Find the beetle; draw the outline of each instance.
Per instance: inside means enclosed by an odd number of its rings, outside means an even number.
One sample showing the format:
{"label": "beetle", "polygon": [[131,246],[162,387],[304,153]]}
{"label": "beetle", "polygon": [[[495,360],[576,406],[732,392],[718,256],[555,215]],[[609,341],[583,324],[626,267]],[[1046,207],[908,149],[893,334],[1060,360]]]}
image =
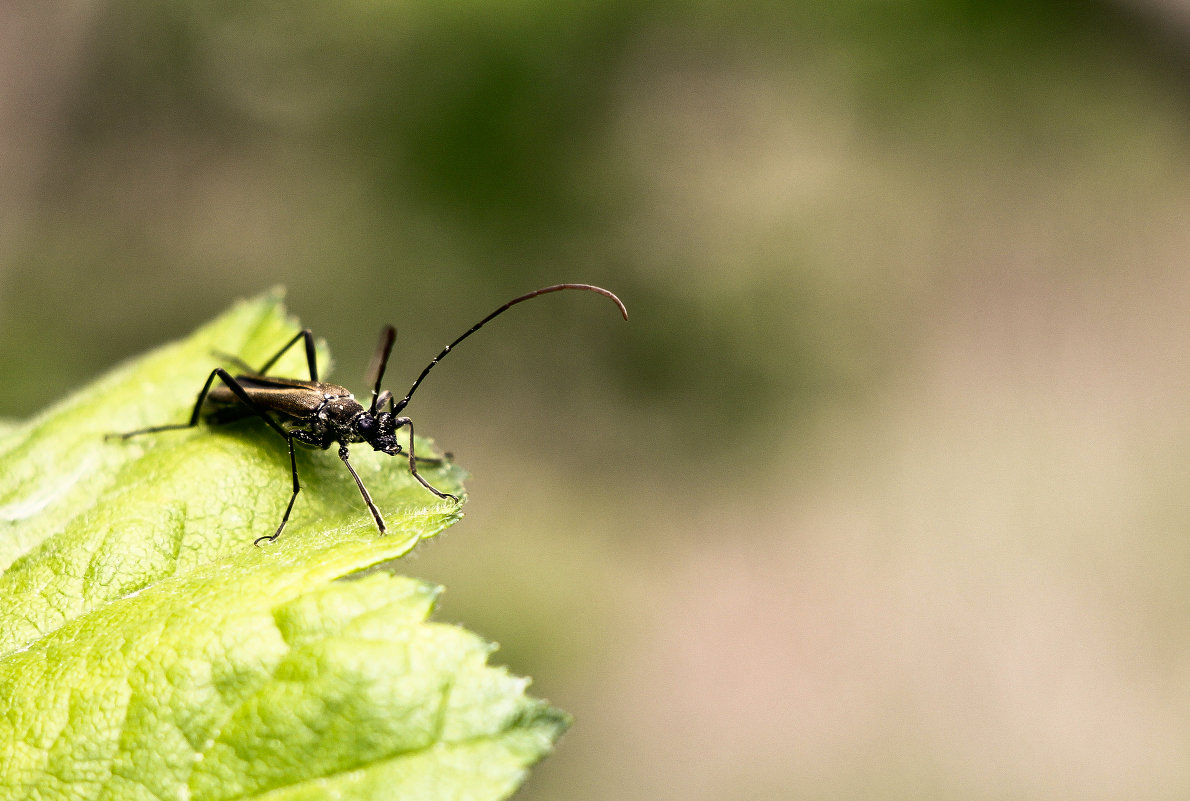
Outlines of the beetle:
{"label": "beetle", "polygon": [[[369,407],[363,407],[345,387],[319,380],[313,332],[307,328],[298,333],[257,370],[235,356],[227,358],[244,372],[234,376],[221,366],[213,370],[200,390],[187,423],[159,425],[108,435],[104,438],[126,440],[136,436],[195,427],[201,419],[215,425],[255,414],[287,441],[292,477],[292,493],[277,530],[254,540],[255,545],[276,540],[285,528],[301,488],[295,452],[295,443],[325,450],[338,442],[338,455],[350,473],[381,534],[386,532],[384,520],[350,461],[348,445],[367,442],[375,450],[393,456],[404,453],[395,434],[404,427],[408,429],[408,462],[412,476],[435,496],[459,502],[457,496],[437,490],[416,469],[419,461],[440,465],[441,459],[421,459],[415,455],[413,421],[401,413],[431,370],[460,343],[510,307],[544,294],[565,290],[591,291],[613,300],[625,320],[629,318],[623,302],[611,291],[589,284],[566,283],[544,287],[519,296],[500,306],[450,343],[426,365],[403,398],[395,403],[392,393],[380,388],[397,333],[391,325],[384,326],[368,373],[371,395]],[[303,342],[310,380],[268,376],[268,371],[298,342]]]}

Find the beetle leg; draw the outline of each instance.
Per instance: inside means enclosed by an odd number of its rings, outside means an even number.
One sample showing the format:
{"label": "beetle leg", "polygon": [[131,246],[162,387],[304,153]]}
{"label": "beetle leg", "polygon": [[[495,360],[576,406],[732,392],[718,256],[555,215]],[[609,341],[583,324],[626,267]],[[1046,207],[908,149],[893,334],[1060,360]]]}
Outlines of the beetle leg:
{"label": "beetle leg", "polygon": [[286,436],[291,464],[292,480],[292,493],[279,525],[273,534],[259,537],[255,539],[253,544],[259,547],[262,542],[272,542],[279,536],[286,525],[297,497],[301,489],[296,463],[296,457],[294,445],[295,434],[299,432],[290,432]]}
{"label": "beetle leg", "polygon": [[427,489],[440,498],[448,498],[459,503],[459,498],[452,494],[441,492],[431,485],[418,473],[416,464],[418,460],[414,451],[414,431],[412,419],[406,417],[399,417],[394,419],[394,430],[408,425],[409,431],[409,439],[408,458],[411,474]]}
{"label": "beetle leg", "polygon": [[105,434],[105,439],[125,439],[145,434],[195,427],[199,421],[203,404],[216,377],[217,377],[253,412],[264,419],[270,426],[282,436],[288,436],[283,428],[262,409],[252,401],[238,381],[222,368],[216,368],[208,377],[196,399],[190,418],[187,423],[153,426],[122,433]]}
{"label": "beetle leg", "polygon": [[349,461],[349,452],[346,445],[340,444],[339,451],[339,456],[351,474],[364,500],[376,523],[380,534],[385,534],[386,527],[382,517],[362,481]]}
{"label": "beetle leg", "polygon": [[277,362],[286,351],[301,339],[305,339],[305,349],[310,381],[315,382],[319,381],[316,359],[314,338],[311,329],[304,329],[297,334],[288,342],[255,373],[259,375],[266,375],[268,370]]}

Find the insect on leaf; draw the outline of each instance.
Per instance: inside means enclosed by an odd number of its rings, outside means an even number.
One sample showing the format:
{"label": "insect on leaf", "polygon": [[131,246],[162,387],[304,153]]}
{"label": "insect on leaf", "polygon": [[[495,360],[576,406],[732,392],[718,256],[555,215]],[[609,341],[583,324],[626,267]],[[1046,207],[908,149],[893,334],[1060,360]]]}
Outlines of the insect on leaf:
{"label": "insect on leaf", "polygon": [[[0,705],[0,797],[56,799],[267,798],[506,798],[565,728],[566,715],[524,695],[526,682],[486,663],[491,646],[461,628],[426,621],[438,590],[415,580],[363,569],[391,561],[459,519],[458,507],[425,492],[402,461],[360,447],[351,459],[388,522],[388,535],[379,536],[350,476],[333,452],[303,451],[298,455],[303,487],[284,537],[261,549],[251,541],[274,528],[289,495],[289,461],[284,441],[256,419],[170,432],[129,442],[105,442],[104,434],[162,422],[185,422],[201,385],[223,352],[258,365],[298,330],[274,293],[238,305],[191,336],[126,364],[28,422],[0,428]],[[462,470],[448,465],[424,469],[443,490],[462,495]],[[294,353],[271,372],[301,376],[301,355]],[[433,454],[429,441],[418,441],[419,453]]]}

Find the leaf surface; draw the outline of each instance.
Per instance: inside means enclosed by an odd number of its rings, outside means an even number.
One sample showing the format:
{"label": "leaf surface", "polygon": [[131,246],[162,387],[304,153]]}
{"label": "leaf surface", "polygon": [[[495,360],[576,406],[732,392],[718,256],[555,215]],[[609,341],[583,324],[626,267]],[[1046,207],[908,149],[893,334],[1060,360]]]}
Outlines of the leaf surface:
{"label": "leaf surface", "polygon": [[[257,419],[105,442],[103,434],[187,420],[199,390],[223,352],[260,365],[298,330],[273,293],[238,305],[191,336],[125,365],[27,423],[0,428],[0,747],[0,797],[58,799],[505,798],[566,728],[566,715],[524,695],[526,682],[486,663],[491,646],[461,628],[426,621],[438,589],[383,571],[360,572],[391,561],[459,519],[457,504],[436,498],[414,481],[405,462],[356,446],[351,459],[389,525],[380,537],[351,477],[333,452],[299,452],[302,485],[289,525],[278,541],[258,549],[251,542],[274,529],[290,496],[290,465],[284,441]],[[436,488],[462,496],[462,470],[448,465],[420,470]],[[295,346],[272,373],[305,378],[304,356]]]}

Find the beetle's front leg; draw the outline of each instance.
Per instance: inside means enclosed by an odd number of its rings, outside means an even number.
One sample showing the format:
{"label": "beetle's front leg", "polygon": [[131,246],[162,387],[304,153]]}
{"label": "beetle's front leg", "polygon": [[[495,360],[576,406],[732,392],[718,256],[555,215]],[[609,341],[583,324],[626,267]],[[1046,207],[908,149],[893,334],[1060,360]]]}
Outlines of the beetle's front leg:
{"label": "beetle's front leg", "polygon": [[394,431],[406,426],[409,428],[409,437],[408,458],[411,474],[427,489],[440,498],[448,498],[459,503],[459,498],[452,494],[441,492],[431,485],[418,473],[416,463],[418,459],[415,454],[414,447],[414,431],[412,419],[406,417],[398,417],[393,419]]}

